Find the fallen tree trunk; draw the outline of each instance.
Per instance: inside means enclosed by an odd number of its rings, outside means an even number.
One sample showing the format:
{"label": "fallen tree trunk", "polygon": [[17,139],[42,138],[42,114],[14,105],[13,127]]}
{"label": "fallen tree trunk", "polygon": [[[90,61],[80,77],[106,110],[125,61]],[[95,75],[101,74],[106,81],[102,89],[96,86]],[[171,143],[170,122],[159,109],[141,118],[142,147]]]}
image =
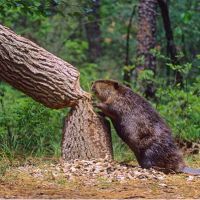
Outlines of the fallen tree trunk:
{"label": "fallen tree trunk", "polygon": [[14,87],[22,91],[26,94],[30,96],[37,101],[48,107],[53,108],[61,108],[74,105],[78,100],[88,94],[81,89],[79,83],[79,73],[77,69],[70,64],[66,62],[45,50],[29,40],[17,35],[9,29],[1,25],[0,26],[0,78],[8,83]]}
{"label": "fallen tree trunk", "polygon": [[77,69],[70,64],[60,59],[27,39],[17,35],[9,29],[1,25],[0,26],[0,79],[10,84],[44,105],[51,108],[55,108],[72,107],[69,117],[66,117],[63,130],[62,153],[64,161],[78,158],[81,159],[106,158],[104,157],[112,158],[112,150],[110,129],[106,121],[100,116],[93,111],[90,94],[82,90],[79,83],[79,73]]}

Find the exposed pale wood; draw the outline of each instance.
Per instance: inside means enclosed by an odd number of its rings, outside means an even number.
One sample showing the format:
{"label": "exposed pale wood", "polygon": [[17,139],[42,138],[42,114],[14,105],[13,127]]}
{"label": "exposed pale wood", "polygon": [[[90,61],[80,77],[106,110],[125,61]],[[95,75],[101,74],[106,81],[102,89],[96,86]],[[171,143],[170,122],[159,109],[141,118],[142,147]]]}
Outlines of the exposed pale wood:
{"label": "exposed pale wood", "polygon": [[111,136],[109,122],[103,117],[94,113],[93,108],[90,101],[86,99],[80,100],[79,101],[78,105],[72,109],[70,114],[65,120],[65,125],[63,129],[62,152],[62,156],[65,161],[77,159],[84,159],[86,160],[96,158],[103,158],[107,157],[111,159],[112,157],[112,151]]}
{"label": "exposed pale wood", "polygon": [[79,99],[88,94],[81,89],[79,83],[79,73],[77,69],[70,64],[66,62],[45,50],[29,40],[22,37],[16,34],[12,31],[4,26],[0,25],[0,79],[7,82],[16,88],[22,91],[37,101],[43,104],[48,107],[53,108],[61,108],[74,105],[77,101]]}

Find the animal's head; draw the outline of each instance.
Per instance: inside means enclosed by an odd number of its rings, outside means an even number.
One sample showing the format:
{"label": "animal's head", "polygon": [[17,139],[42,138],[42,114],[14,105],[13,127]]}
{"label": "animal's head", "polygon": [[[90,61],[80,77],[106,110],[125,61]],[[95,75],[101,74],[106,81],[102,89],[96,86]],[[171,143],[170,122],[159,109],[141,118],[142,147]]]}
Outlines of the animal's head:
{"label": "animal's head", "polygon": [[129,97],[128,99],[129,93],[132,93],[131,89],[123,85],[116,81],[112,80],[96,80],[92,85],[92,90],[95,94],[96,96],[101,102],[98,106],[104,113],[105,114],[113,119],[114,119],[117,115],[119,119],[119,115],[120,116],[124,113],[130,110],[130,105],[131,103]]}
{"label": "animal's head", "polygon": [[113,99],[119,95],[119,90],[121,90],[122,85],[117,82],[118,81],[110,80],[99,80],[95,81],[92,85],[92,91],[94,92],[98,99],[99,99],[103,102],[107,101],[109,98],[113,98]]}

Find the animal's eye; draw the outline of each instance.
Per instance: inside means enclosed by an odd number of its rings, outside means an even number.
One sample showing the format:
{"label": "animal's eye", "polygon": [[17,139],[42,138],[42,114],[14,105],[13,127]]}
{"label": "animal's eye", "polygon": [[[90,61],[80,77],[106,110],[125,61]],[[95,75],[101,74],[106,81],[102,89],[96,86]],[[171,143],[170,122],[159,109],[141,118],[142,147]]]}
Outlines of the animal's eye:
{"label": "animal's eye", "polygon": [[117,83],[118,82],[114,83],[114,88],[117,89],[119,88],[119,84]]}

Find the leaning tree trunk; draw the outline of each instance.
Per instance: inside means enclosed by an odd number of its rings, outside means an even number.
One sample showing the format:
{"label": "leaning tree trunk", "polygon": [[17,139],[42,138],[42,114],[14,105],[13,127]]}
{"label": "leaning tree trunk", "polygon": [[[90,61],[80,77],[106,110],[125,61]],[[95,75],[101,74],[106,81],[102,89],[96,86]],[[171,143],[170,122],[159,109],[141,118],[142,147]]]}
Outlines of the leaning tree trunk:
{"label": "leaning tree trunk", "polygon": [[65,160],[77,158],[82,159],[90,159],[98,157],[103,158],[107,156],[112,158],[112,152],[110,135],[110,131],[107,124],[101,117],[94,113],[91,101],[90,94],[82,90],[79,83],[79,73],[77,69],[68,63],[55,56],[27,39],[17,35],[9,29],[1,25],[0,26],[0,79],[6,82],[30,96],[37,101],[50,108],[54,108],[73,107],[70,116],[66,118],[63,133],[62,153]]}
{"label": "leaning tree trunk", "polygon": [[32,98],[48,107],[53,108],[61,108],[75,104],[78,100],[88,94],[80,88],[79,81],[79,73],[77,69],[68,63],[53,55],[29,40],[24,38],[17,35],[9,29],[6,28],[0,24],[0,78],[10,84],[14,87],[22,91],[26,94],[32,97]]}
{"label": "leaning tree trunk", "polygon": [[[154,55],[153,55],[151,51],[156,45],[156,16],[157,4],[157,0],[140,0],[139,4],[139,8],[138,12],[139,14],[138,18],[139,24],[137,36],[137,55],[138,59],[139,59],[143,58],[141,62],[138,62],[138,64],[136,67],[136,73],[138,77],[139,73],[145,69],[147,69],[152,70],[155,74],[156,66],[156,59]],[[142,87],[144,87],[143,92],[145,93],[146,97],[154,97],[154,93],[155,91],[152,83],[146,83],[142,82]]]}

